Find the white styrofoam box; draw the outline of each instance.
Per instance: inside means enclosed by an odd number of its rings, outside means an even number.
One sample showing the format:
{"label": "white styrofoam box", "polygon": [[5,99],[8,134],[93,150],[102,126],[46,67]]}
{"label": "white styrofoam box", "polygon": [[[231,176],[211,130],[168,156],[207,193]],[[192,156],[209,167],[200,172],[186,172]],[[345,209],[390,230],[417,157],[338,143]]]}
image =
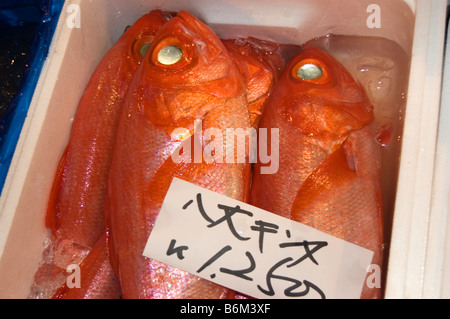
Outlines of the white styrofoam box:
{"label": "white styrofoam box", "polygon": [[[151,9],[159,8],[172,11],[187,10],[208,24],[223,38],[252,36],[277,42],[301,44],[313,38],[331,34],[379,36],[396,42],[407,52],[412,52],[412,59],[400,174],[394,220],[386,292],[387,297],[422,297],[425,257],[427,246],[427,227],[430,217],[430,203],[438,118],[446,0],[279,0],[198,0],[194,1],[172,0],[73,0],[66,3],[35,93],[0,200],[0,298],[27,298],[34,274],[40,261],[44,239],[49,235],[43,223],[48,199],[57,164],[69,137],[71,124],[80,97],[93,71],[105,53],[123,32],[125,28]],[[368,7],[374,3],[381,8],[382,28],[367,28]],[[68,19],[73,19],[74,9],[80,8],[80,28],[67,23]]]}
{"label": "white styrofoam box", "polygon": [[446,12],[446,1],[416,1],[416,16],[407,107],[405,119],[399,177],[394,215],[393,230],[390,246],[390,251],[386,293],[386,298],[422,298],[441,296],[438,291],[430,291],[439,287],[432,288],[426,285],[426,274],[434,262],[429,255],[441,256],[444,252],[443,242],[438,242],[435,247],[430,247],[430,239],[436,234],[430,233],[431,211],[433,193],[436,189],[433,185],[433,177],[436,148],[437,131],[440,107]]}
{"label": "white styrofoam box", "polygon": [[428,230],[428,237],[424,267],[423,288],[423,295],[427,298],[439,298],[450,299],[450,206],[450,102],[450,35],[447,31],[447,39],[443,80],[441,106],[439,121],[438,137],[437,141],[430,210],[430,220]]}

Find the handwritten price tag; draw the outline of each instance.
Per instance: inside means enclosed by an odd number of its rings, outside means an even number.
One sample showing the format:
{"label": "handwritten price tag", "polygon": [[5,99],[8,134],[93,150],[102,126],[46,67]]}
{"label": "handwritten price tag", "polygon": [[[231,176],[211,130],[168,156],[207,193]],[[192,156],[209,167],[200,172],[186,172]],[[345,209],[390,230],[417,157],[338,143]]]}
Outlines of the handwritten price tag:
{"label": "handwritten price tag", "polygon": [[150,235],[143,254],[147,257],[154,259],[255,298],[359,298],[372,257],[373,252],[301,224],[181,180],[174,178],[164,201],[155,226]]}

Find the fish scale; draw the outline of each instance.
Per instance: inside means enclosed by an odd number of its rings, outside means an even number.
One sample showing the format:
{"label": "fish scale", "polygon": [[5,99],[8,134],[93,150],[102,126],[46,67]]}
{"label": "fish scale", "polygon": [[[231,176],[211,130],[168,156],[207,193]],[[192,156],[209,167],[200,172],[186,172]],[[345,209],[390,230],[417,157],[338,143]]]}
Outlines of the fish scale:
{"label": "fish scale", "polygon": [[[367,126],[373,119],[372,108],[362,89],[341,65],[319,50],[312,48],[304,49],[289,65],[278,81],[278,73],[283,67],[281,57],[270,50],[277,50],[276,46],[253,39],[223,42],[202,22],[185,11],[170,15],[154,10],[158,27],[164,25],[151,46],[140,40],[131,45],[131,55],[144,63],[133,65],[131,73],[108,75],[109,69],[97,79],[95,73],[83,97],[75,122],[72,137],[59,165],[46,224],[56,233],[94,249],[81,265],[91,281],[86,291],[78,294],[62,286],[54,298],[118,297],[118,277],[123,298],[233,298],[234,292],[204,279],[142,256],[142,252],[157,218],[166,193],[173,178],[177,177],[242,201],[248,201],[250,189],[250,169],[247,153],[245,163],[195,163],[193,155],[175,163],[172,155],[199,145],[201,151],[205,150],[205,141],[196,139],[209,128],[219,128],[223,133],[228,128],[256,128],[262,111],[261,128],[280,128],[280,168],[276,174],[260,175],[260,163],[256,164],[251,197],[252,204],[311,226],[374,251],[373,263],[381,265],[382,218],[378,160],[379,155],[373,148],[373,138]],[[305,79],[291,79],[302,60],[307,60],[312,70],[305,70]],[[175,128],[188,128],[187,140],[172,139],[171,134]],[[102,212],[104,193],[110,159],[112,163],[105,199],[106,233]],[[364,287],[362,298],[379,297],[380,290]],[[87,105],[103,98],[108,108],[90,110]],[[109,94],[91,94],[89,88],[103,91],[110,87]],[[97,148],[105,140],[109,146],[105,161],[105,151]],[[112,116],[112,122],[106,125],[100,120],[103,115]],[[75,217],[67,215],[71,205],[76,209]],[[79,154],[73,144],[89,149]],[[67,205],[63,198],[74,197],[74,203]],[[116,136],[114,130],[123,102]],[[196,121],[202,121],[201,131],[197,132]],[[85,166],[77,171],[78,162]],[[320,65],[320,72],[314,69],[314,65]],[[73,196],[73,188],[81,192]],[[70,172],[76,172],[76,178],[71,177]],[[67,187],[73,181],[77,186]],[[88,213],[79,208],[91,209]]]}
{"label": "fish scale", "polygon": [[[373,108],[360,85],[339,62],[318,48],[310,47],[304,49],[290,62],[273,91],[260,121],[260,128],[278,128],[280,137],[279,146],[280,151],[279,170],[274,174],[263,175],[259,172],[263,163],[256,162],[249,203],[261,208],[305,224],[373,251],[374,255],[372,262],[382,268],[382,203],[380,187],[380,155],[369,126],[373,119]],[[364,286],[361,298],[379,298],[381,289]],[[304,78],[299,70],[304,64],[312,64],[322,72],[312,72],[313,76]]]}
{"label": "fish scale", "polygon": [[[248,161],[242,164],[232,163],[195,163],[193,151],[183,162],[175,162],[171,155],[197,143],[204,149],[205,142],[194,138],[209,128],[220,129],[225,137],[225,128],[250,128],[250,120],[244,82],[222,43],[210,28],[187,12],[181,11],[160,30],[135,77],[126,98],[124,111],[119,121],[106,199],[105,210],[112,260],[120,281],[124,298],[225,298],[233,294],[230,290],[185,272],[142,256],[143,251],[173,177],[179,177],[243,201],[248,194],[250,167]],[[178,46],[184,54],[172,64],[165,63],[172,60],[165,57],[163,64],[158,60],[159,52],[168,46]],[[184,141],[172,140],[171,135],[175,128],[186,128],[190,133]],[[197,131],[196,121],[202,121],[202,131]],[[180,103],[180,97],[190,100],[187,104]]]}
{"label": "fish scale", "polygon": [[[56,250],[61,250],[58,246],[69,241],[74,245],[84,247],[83,253],[97,246],[89,260],[101,261],[108,270],[103,269],[104,274],[90,283],[97,288],[102,284],[116,290],[118,286],[111,282],[114,276],[107,253],[102,251],[105,231],[103,210],[107,181],[114,143],[114,135],[122,104],[130,83],[142,59],[139,46],[152,39],[156,33],[167,20],[165,14],[159,10],[153,10],[136,21],[104,56],[92,75],[81,97],[74,120],[69,141],[60,159],[50,196],[46,217],[46,225],[52,232],[52,242]],[[83,298],[88,290],[77,290],[71,291],[66,289],[59,293],[58,298],[66,296]],[[68,261],[80,259],[75,257],[81,253],[69,249],[65,254]],[[82,267],[88,272],[94,272],[98,264],[88,262]],[[117,296],[113,290],[110,294],[104,294],[103,297]],[[53,275],[48,278],[36,280],[54,281]],[[64,269],[69,265],[57,265]],[[90,284],[83,281],[84,286]],[[95,297],[102,298],[101,294]]]}
{"label": "fish scale", "polygon": [[59,164],[49,202],[46,220],[46,224],[54,233],[63,238],[70,238],[80,244],[91,247],[97,242],[104,230],[104,220],[103,211],[104,197],[114,141],[114,135],[123,100],[130,82],[142,59],[133,49],[136,40],[148,36],[154,36],[159,28],[167,21],[160,10],[155,10],[139,19],[118,41],[107,53],[94,72],[80,100],[72,127],[70,139]]}

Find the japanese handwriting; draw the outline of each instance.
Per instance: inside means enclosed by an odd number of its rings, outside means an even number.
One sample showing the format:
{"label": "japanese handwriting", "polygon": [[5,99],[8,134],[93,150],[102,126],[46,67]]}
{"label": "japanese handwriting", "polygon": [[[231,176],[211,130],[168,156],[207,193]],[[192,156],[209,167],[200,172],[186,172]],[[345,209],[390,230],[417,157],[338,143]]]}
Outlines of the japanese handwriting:
{"label": "japanese handwriting", "polygon": [[[265,283],[256,283],[256,287],[264,294],[268,296],[275,296],[274,282],[279,281],[285,284],[283,294],[287,297],[304,297],[314,292],[321,298],[326,298],[325,293],[314,283],[302,277],[307,275],[299,272],[296,278],[285,276],[285,270],[306,262],[310,262],[319,266],[319,261],[315,254],[329,244],[325,241],[295,241],[291,239],[292,235],[289,229],[281,230],[279,225],[259,219],[255,220],[250,219],[255,215],[250,211],[243,209],[238,205],[234,206],[229,206],[222,204],[217,204],[217,211],[209,212],[205,209],[201,193],[197,193],[195,200],[190,200],[182,206],[182,210],[193,209],[204,219],[206,228],[212,228],[226,224],[232,236],[241,241],[249,241],[253,239],[257,242],[258,252],[246,251],[243,255],[240,264],[245,266],[237,269],[221,264],[224,256],[231,253],[233,249],[232,245],[227,245],[220,249],[202,264],[197,270],[198,275],[216,263],[222,266],[217,268],[221,273],[239,278],[249,282],[256,282],[251,273],[257,268],[254,254],[264,254],[264,241],[276,239],[280,241],[279,249],[284,250],[288,257],[278,260],[274,260],[265,277]],[[166,254],[182,260],[188,257],[190,249],[194,249],[183,243],[178,243],[176,237],[170,241]],[[250,218],[249,229],[254,236],[245,236],[237,229],[233,219],[238,215]],[[213,271],[210,278],[214,278],[218,275]],[[192,205],[195,201],[197,205]]]}

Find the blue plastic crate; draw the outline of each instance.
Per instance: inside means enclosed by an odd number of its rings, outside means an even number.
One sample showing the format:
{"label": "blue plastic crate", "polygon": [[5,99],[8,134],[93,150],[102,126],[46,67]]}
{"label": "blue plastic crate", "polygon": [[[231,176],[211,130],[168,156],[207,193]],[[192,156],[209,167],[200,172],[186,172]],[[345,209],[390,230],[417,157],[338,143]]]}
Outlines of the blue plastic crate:
{"label": "blue plastic crate", "polygon": [[25,65],[21,78],[20,86],[10,103],[1,115],[0,120],[0,192],[3,188],[4,184],[11,162],[28,110],[31,101],[45,60],[48,54],[48,50],[65,0],[0,0],[0,26],[4,28],[9,27],[17,27],[17,30],[23,29],[23,33],[32,30],[34,34],[30,38],[30,42]]}

